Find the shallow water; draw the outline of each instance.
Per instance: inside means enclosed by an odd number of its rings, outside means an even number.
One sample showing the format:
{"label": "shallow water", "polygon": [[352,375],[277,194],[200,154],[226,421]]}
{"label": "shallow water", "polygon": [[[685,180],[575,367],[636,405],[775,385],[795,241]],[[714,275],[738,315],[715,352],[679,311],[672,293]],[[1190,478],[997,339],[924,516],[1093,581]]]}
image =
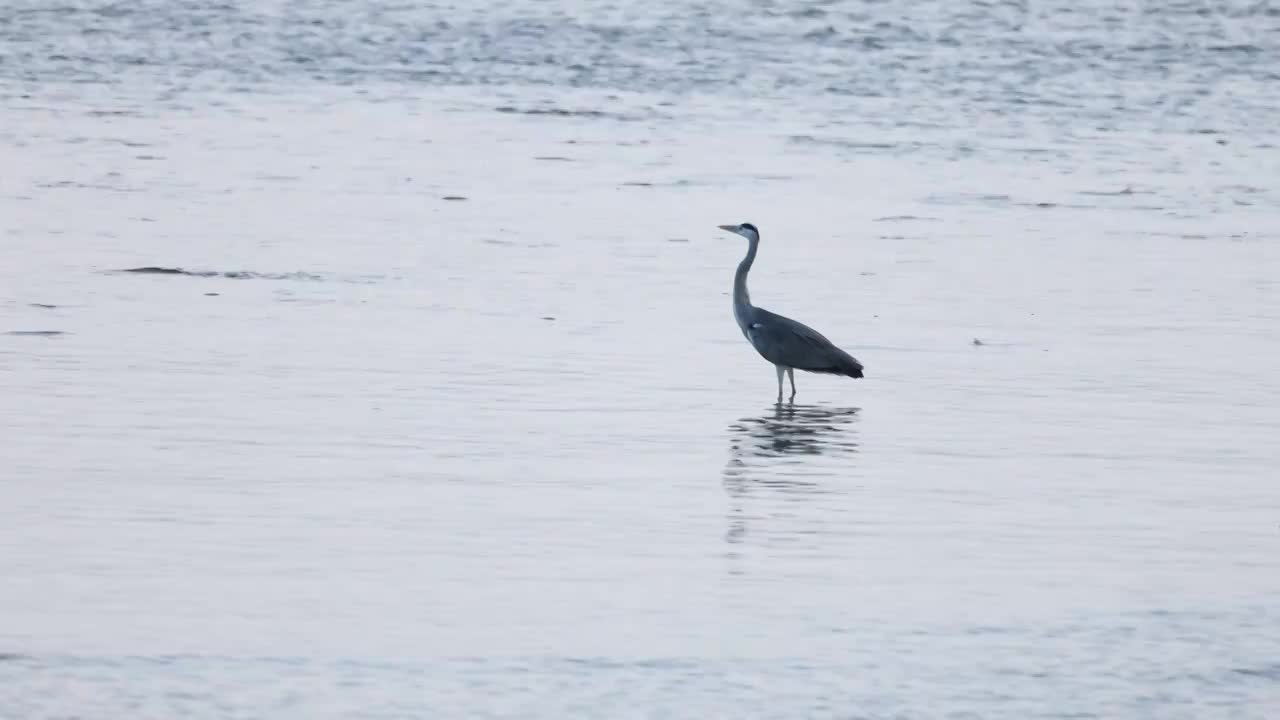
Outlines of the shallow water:
{"label": "shallow water", "polygon": [[[1112,10],[1094,6],[818,4],[608,4],[589,10],[529,2],[479,10],[312,3],[17,6],[0,20],[0,257],[0,437],[4,437],[0,548],[0,717],[442,717],[1271,718],[1280,704],[1279,383],[1274,376],[1280,303],[1277,14],[1264,6]],[[756,303],[813,325],[867,364],[863,381],[800,374],[795,405],[774,406],[774,375],[732,324],[728,291],[744,243],[714,225],[755,222],[765,235],[751,286]]]}

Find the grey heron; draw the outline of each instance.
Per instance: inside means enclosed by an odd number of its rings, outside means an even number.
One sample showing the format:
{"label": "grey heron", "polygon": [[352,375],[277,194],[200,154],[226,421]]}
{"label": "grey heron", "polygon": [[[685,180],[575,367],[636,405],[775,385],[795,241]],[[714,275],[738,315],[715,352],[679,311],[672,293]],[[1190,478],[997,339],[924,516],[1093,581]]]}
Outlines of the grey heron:
{"label": "grey heron", "polygon": [[788,376],[791,386],[791,399],[795,397],[794,369],[859,378],[863,377],[863,365],[815,330],[801,323],[752,305],[747,288],[747,276],[755,260],[760,240],[759,230],[749,222],[737,225],[721,225],[717,227],[746,238],[749,243],[747,253],[737,268],[734,280],[733,305],[735,320],[746,338],[761,356],[776,367],[778,386],[777,402],[782,403],[784,373]]}

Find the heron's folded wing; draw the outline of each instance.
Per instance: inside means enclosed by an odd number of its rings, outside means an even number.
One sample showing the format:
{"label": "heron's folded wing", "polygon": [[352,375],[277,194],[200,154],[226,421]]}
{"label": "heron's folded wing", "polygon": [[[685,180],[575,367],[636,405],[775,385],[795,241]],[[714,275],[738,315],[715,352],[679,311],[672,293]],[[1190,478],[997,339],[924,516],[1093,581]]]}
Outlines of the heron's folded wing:
{"label": "heron's folded wing", "polygon": [[749,338],[760,354],[773,363],[798,369],[819,372],[853,373],[861,370],[861,364],[811,327],[785,317],[760,310],[748,328]]}

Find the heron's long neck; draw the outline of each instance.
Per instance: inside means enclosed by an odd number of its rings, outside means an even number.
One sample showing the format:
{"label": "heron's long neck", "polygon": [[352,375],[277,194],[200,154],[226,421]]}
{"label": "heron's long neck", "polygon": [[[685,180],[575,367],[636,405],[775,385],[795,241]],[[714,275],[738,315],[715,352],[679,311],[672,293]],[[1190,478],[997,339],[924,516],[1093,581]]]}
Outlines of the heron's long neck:
{"label": "heron's long neck", "polygon": [[734,292],[733,297],[735,312],[740,323],[747,322],[746,312],[751,306],[747,285],[747,277],[756,257],[759,239],[749,240],[749,247],[746,255],[740,263],[736,271],[734,281]]}

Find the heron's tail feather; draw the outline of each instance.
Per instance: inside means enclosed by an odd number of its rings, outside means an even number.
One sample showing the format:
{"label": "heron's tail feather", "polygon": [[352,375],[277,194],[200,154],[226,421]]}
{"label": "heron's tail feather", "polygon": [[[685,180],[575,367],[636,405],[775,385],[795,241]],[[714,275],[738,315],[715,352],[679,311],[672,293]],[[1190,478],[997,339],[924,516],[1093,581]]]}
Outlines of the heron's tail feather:
{"label": "heron's tail feather", "polygon": [[830,364],[824,367],[808,369],[812,372],[845,376],[856,379],[864,377],[863,365],[853,357],[842,351],[836,349],[837,354],[831,358]]}
{"label": "heron's tail feather", "polygon": [[832,359],[834,368],[830,371],[834,374],[847,376],[851,378],[863,378],[863,365],[853,357],[839,348],[833,348],[834,351]]}
{"label": "heron's tail feather", "polygon": [[853,357],[846,354],[844,360],[845,362],[841,363],[842,374],[855,379],[864,377],[863,369],[863,365]]}

